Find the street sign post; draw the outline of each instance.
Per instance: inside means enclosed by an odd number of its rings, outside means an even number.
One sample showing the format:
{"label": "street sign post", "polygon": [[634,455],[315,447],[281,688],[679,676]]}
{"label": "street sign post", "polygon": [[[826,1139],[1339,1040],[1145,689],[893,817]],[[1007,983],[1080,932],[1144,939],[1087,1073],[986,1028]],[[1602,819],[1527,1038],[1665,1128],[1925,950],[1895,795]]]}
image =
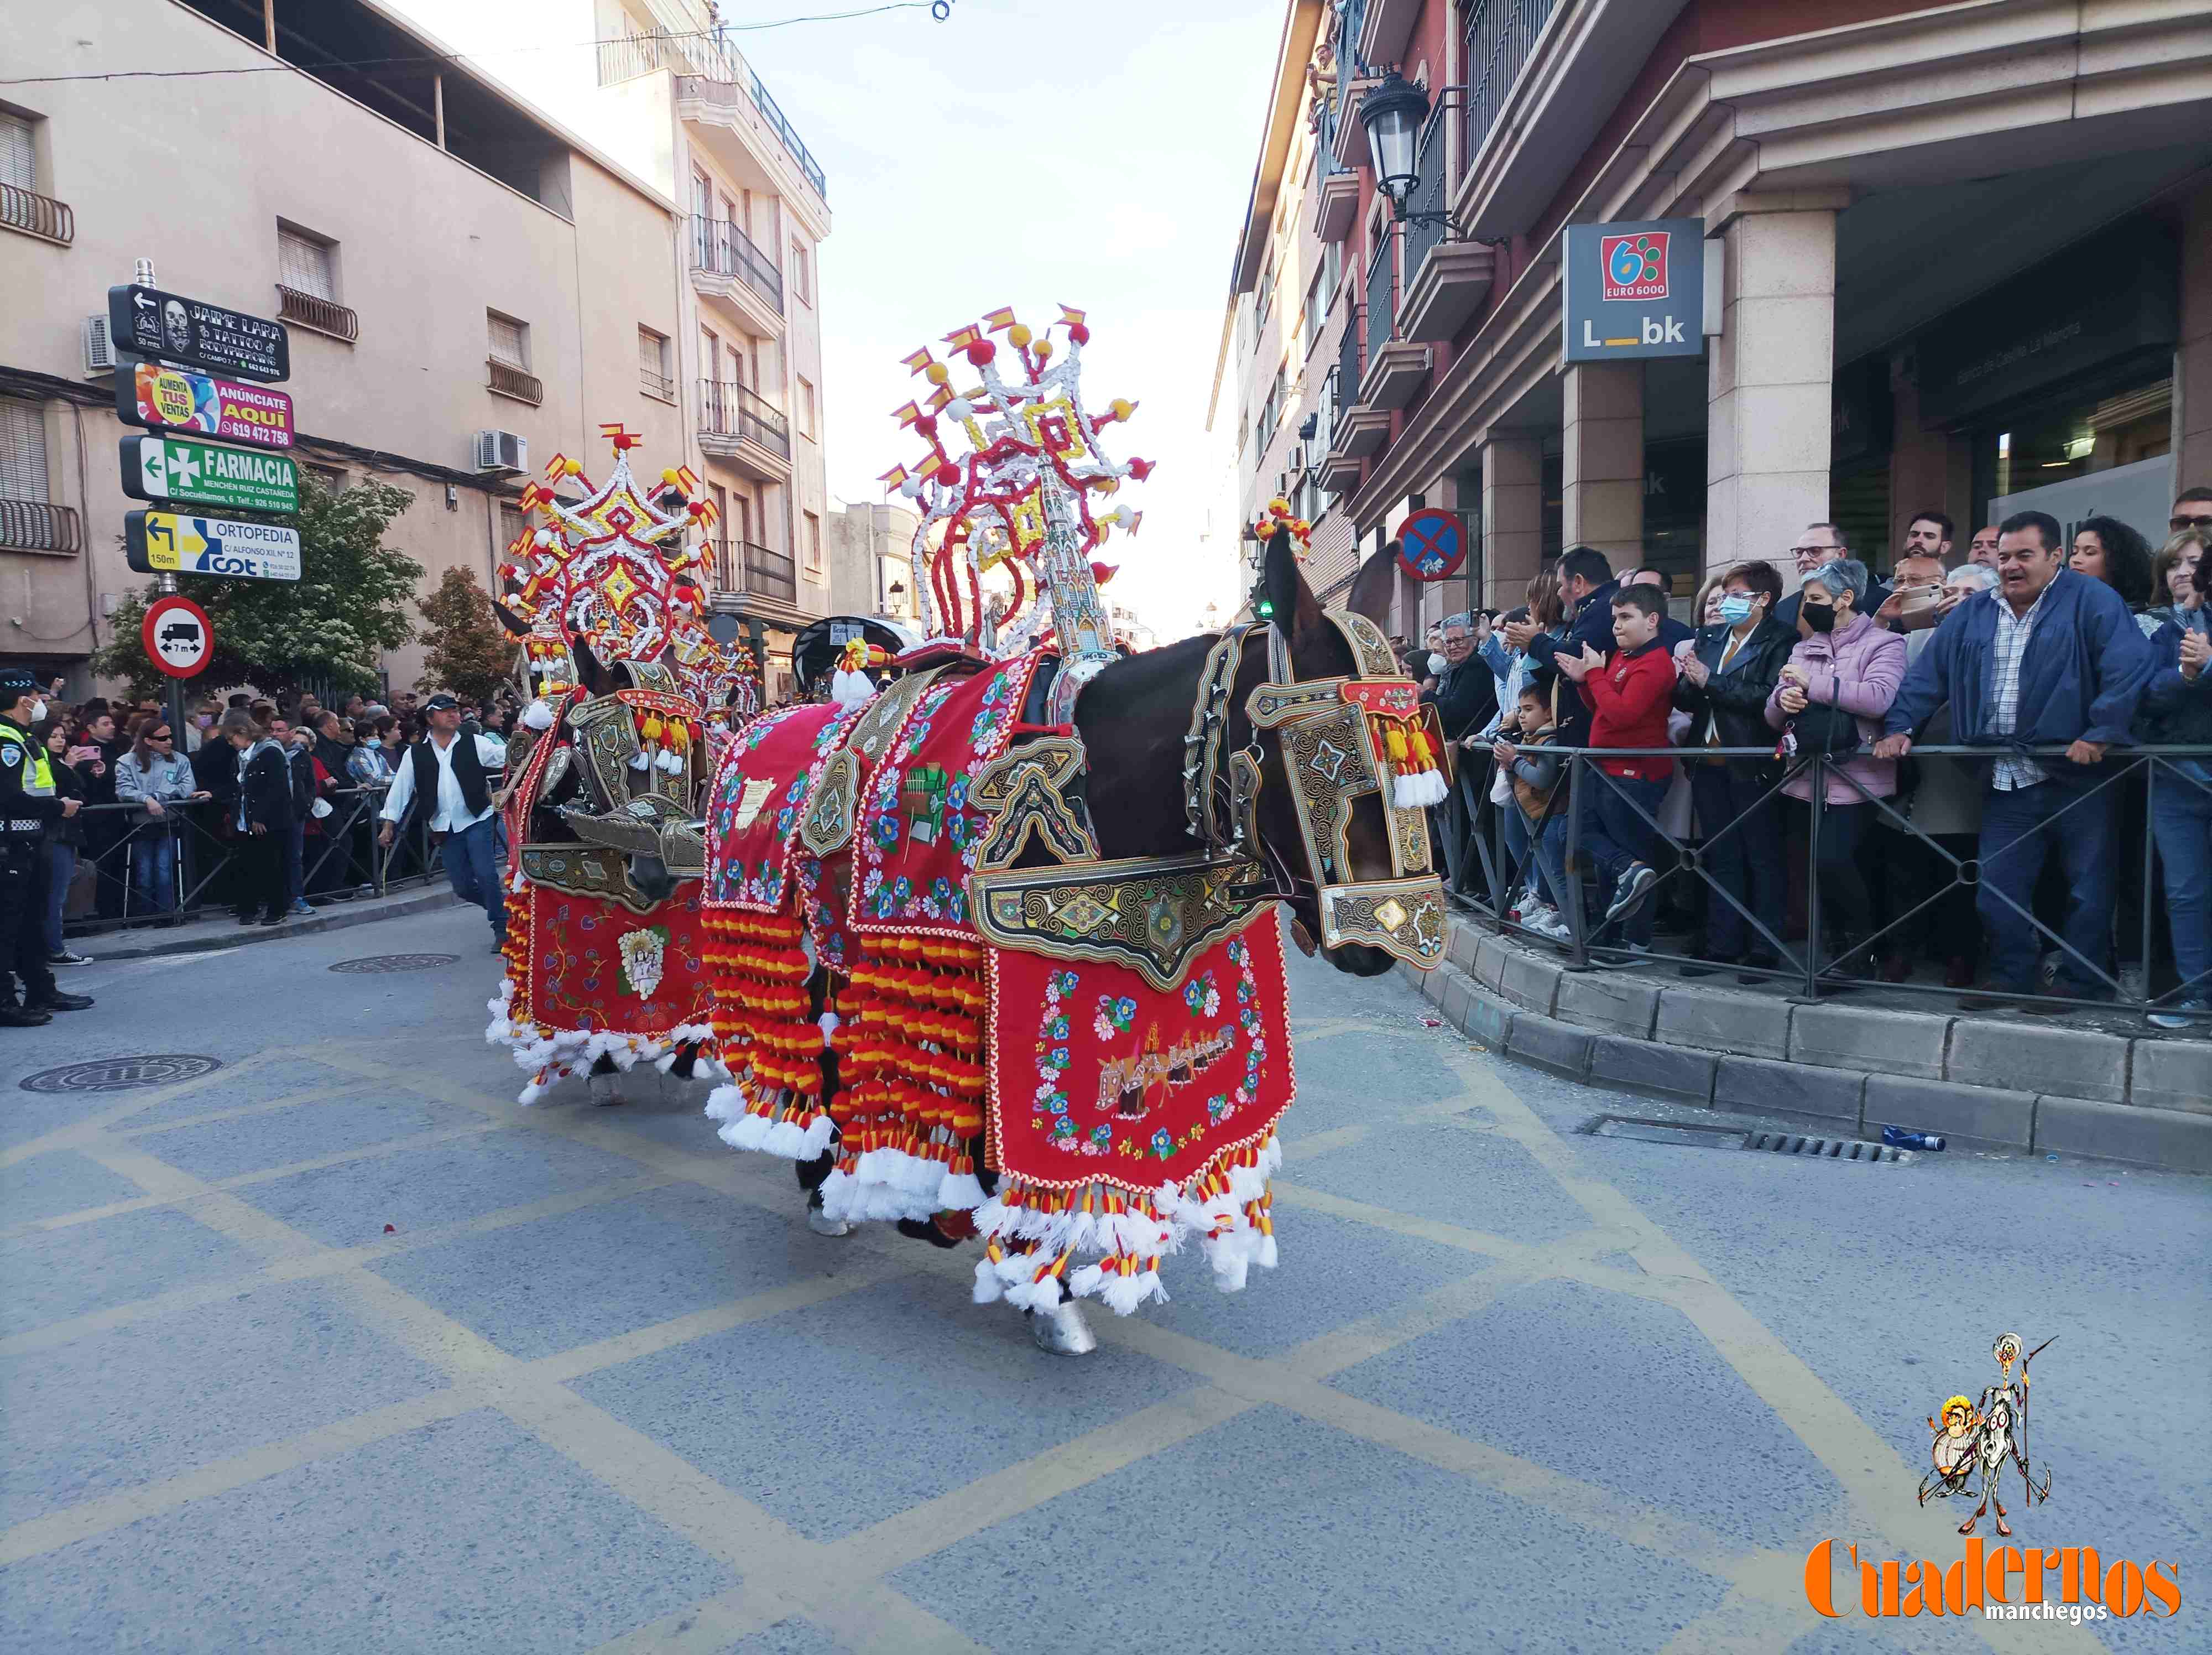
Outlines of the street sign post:
{"label": "street sign post", "polygon": [[297,467],[289,456],[173,436],[127,435],[119,440],[122,490],[131,497],[151,502],[280,514],[295,512],[299,502]]}
{"label": "street sign post", "polygon": [[142,642],[154,666],[173,678],[187,678],[201,672],[211,659],[214,645],[211,623],[203,609],[189,599],[173,594],[156,599],[148,608],[142,626]]}
{"label": "street sign post", "polygon": [[118,363],[115,374],[117,415],[124,423],[152,429],[184,431],[264,448],[289,449],[294,444],[293,402],[286,392],[139,361]]}
{"label": "street sign post", "polygon": [[185,515],[165,511],[148,510],[125,514],[126,559],[130,567],[139,573],[210,575],[263,580],[298,581],[301,573],[301,538],[296,531],[276,526]]}
{"label": "street sign post", "polygon": [[1703,219],[1676,219],[1567,226],[1565,240],[1564,360],[1573,362],[1701,356],[1705,350]]}
{"label": "street sign post", "polygon": [[109,339],[117,350],[263,381],[283,381],[289,376],[289,336],[283,324],[135,283],[108,289]]}

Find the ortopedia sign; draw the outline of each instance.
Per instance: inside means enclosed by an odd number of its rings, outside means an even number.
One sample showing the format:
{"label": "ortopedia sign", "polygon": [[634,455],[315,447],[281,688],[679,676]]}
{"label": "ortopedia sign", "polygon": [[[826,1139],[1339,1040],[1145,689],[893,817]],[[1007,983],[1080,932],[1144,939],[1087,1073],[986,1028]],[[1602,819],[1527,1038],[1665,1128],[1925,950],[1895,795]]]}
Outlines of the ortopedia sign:
{"label": "ortopedia sign", "polygon": [[198,675],[207,665],[213,653],[212,626],[206,613],[191,599],[173,594],[156,599],[148,608],[142,624],[142,642],[153,665],[165,674],[181,678]]}
{"label": "ortopedia sign", "polygon": [[287,514],[298,509],[298,472],[294,460],[283,454],[176,437],[132,435],[120,439],[121,483],[126,495],[141,500]]}
{"label": "ortopedia sign", "polygon": [[1568,362],[1703,355],[1704,222],[1699,218],[1568,226],[1565,248],[1564,356]]}
{"label": "ortopedia sign", "polygon": [[266,448],[289,449],[294,443],[293,403],[285,392],[139,362],[116,374],[118,416],[125,423],[159,430],[182,430]]}
{"label": "ortopedia sign", "polygon": [[289,336],[281,323],[135,283],[108,289],[110,338],[116,350],[264,381],[281,381],[289,377]]}
{"label": "ortopedia sign", "polygon": [[149,509],[125,514],[126,557],[130,568],[142,573],[187,573],[266,580],[298,581],[301,573],[301,540],[295,530],[276,526],[191,516]]}

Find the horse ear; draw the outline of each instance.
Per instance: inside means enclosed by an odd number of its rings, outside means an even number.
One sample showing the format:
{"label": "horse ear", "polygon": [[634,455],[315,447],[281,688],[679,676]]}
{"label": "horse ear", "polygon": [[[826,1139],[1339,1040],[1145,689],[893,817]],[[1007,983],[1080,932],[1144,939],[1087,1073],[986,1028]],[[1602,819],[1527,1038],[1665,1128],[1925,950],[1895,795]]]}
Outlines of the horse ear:
{"label": "horse ear", "polygon": [[1386,546],[1370,555],[1352,581],[1344,606],[1381,627],[1387,627],[1397,561],[1393,547]]}
{"label": "horse ear", "polygon": [[518,638],[526,636],[530,629],[523,620],[495,598],[490,600],[495,612],[508,632]]}
{"label": "horse ear", "polygon": [[607,670],[582,637],[579,636],[572,642],[571,651],[577,666],[580,684],[594,697],[605,692]]}
{"label": "horse ear", "polygon": [[1291,636],[1309,634],[1322,624],[1322,609],[1300,570],[1291,533],[1285,529],[1278,529],[1269,538],[1263,567],[1261,592],[1272,608],[1272,618]]}

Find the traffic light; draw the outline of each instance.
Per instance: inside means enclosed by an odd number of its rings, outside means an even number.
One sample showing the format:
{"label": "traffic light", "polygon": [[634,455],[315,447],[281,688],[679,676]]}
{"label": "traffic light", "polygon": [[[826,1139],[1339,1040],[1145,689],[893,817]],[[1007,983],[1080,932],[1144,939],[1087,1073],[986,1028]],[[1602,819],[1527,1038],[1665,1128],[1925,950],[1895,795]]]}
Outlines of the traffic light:
{"label": "traffic light", "polygon": [[1260,621],[1270,621],[1274,616],[1274,605],[1267,593],[1264,581],[1255,583],[1250,594],[1249,605],[1254,615]]}

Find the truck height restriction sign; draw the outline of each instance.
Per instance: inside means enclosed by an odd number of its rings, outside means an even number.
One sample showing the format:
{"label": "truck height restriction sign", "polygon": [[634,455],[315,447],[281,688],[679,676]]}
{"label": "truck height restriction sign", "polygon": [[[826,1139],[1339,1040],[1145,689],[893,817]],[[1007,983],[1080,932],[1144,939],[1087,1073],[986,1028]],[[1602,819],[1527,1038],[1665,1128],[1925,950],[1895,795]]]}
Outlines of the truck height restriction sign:
{"label": "truck height restriction sign", "polygon": [[276,526],[185,515],[164,511],[147,510],[125,514],[126,558],[129,567],[141,574],[185,573],[264,580],[298,581],[301,574],[301,544],[296,530]]}
{"label": "truck height restriction sign", "polygon": [[212,626],[205,612],[190,599],[172,594],[160,597],[149,606],[142,624],[142,641],[153,666],[164,673],[178,679],[195,676],[205,668],[213,654]]}
{"label": "truck height restriction sign", "polygon": [[297,466],[289,456],[179,437],[128,435],[119,441],[121,484],[126,496],[151,502],[278,514],[295,513],[299,504]]}

